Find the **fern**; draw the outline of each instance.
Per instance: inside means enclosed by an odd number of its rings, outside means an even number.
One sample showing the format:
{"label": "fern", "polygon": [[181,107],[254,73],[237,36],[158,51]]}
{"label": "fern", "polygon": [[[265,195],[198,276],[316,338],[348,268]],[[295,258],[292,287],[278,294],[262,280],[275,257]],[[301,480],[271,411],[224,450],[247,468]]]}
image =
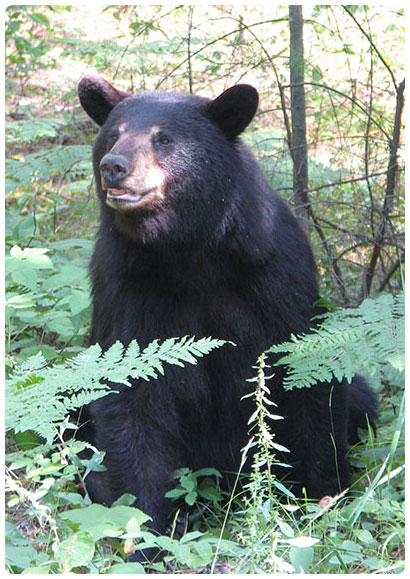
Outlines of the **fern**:
{"label": "fern", "polygon": [[13,190],[16,186],[25,188],[30,187],[33,179],[39,179],[47,181],[52,178],[56,177],[60,177],[68,172],[75,173],[75,175],[88,175],[91,171],[89,159],[89,146],[83,145],[72,145],[70,146],[54,146],[53,149],[47,149],[37,152],[25,155],[23,159],[10,159],[6,160],[7,191]]}
{"label": "fern", "polygon": [[292,341],[269,348],[267,353],[287,354],[278,361],[277,365],[285,365],[289,368],[284,383],[285,388],[308,387],[319,381],[328,382],[335,378],[339,380],[346,378],[350,382],[355,374],[364,370],[371,375],[388,363],[401,372],[404,368],[404,293],[396,297],[386,293],[372,299],[366,299],[358,308],[342,309],[328,314],[320,327],[305,335],[292,337]]}
{"label": "fern", "polygon": [[139,378],[146,380],[155,379],[164,373],[164,363],[182,366],[186,363],[196,364],[197,359],[224,345],[225,341],[208,338],[196,340],[192,337],[170,338],[161,343],[157,339],[141,351],[138,343],[134,340],[126,349],[119,341],[103,353],[99,345],[92,346],[73,358],[62,363],[49,367],[41,354],[28,358],[6,383],[6,429],[18,432],[32,430],[51,443],[56,433],[56,429],[64,420],[69,412],[106,395],[118,392],[111,387],[109,383],[131,385],[128,377]]}
{"label": "fern", "polygon": [[67,122],[65,119],[52,117],[43,117],[39,118],[33,118],[20,120],[9,123],[6,134],[6,143],[16,143],[20,146],[23,143],[28,143],[48,137],[50,138],[54,138],[58,137],[58,132]]}

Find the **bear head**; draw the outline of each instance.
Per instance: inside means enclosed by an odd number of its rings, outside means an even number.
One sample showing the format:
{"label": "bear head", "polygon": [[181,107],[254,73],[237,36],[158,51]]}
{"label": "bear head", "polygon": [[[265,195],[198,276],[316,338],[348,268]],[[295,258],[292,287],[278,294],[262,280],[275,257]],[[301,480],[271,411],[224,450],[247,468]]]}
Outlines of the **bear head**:
{"label": "bear head", "polygon": [[154,91],[133,95],[117,89],[105,80],[97,76],[86,75],[80,81],[78,91],[81,104],[85,111],[101,128],[94,146],[93,155],[94,172],[104,218],[112,221],[117,229],[134,240],[151,241],[160,237],[179,241],[199,239],[209,242],[216,232],[226,231],[232,218],[232,209],[241,186],[244,148],[236,139],[253,118],[258,106],[258,93],[251,85],[242,84],[231,87],[214,100],[196,96]]}

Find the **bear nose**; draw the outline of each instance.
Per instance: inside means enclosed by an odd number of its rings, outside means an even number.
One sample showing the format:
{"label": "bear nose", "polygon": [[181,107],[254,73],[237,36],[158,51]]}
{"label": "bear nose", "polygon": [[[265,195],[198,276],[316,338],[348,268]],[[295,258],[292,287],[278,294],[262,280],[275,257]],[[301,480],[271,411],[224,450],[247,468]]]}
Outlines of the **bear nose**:
{"label": "bear nose", "polygon": [[107,154],[103,158],[100,163],[100,171],[103,178],[107,185],[114,186],[119,184],[130,172],[130,165],[128,161],[124,156],[120,155]]}

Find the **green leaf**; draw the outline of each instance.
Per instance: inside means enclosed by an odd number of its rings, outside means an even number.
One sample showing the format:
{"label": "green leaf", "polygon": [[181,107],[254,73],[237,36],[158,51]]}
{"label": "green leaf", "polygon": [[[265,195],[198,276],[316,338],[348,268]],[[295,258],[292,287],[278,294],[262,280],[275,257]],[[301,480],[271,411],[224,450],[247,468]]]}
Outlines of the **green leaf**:
{"label": "green leaf", "polygon": [[48,277],[43,284],[44,289],[54,289],[63,286],[69,286],[73,287],[78,286],[81,288],[88,287],[87,271],[85,267],[70,264],[61,266],[60,271]]}
{"label": "green leaf", "polygon": [[199,531],[191,531],[186,533],[181,537],[181,538],[179,542],[182,544],[192,541],[194,541],[200,537],[203,537],[204,533]]}
{"label": "green leaf", "polygon": [[373,544],[376,542],[375,539],[371,533],[366,529],[354,529],[354,534],[358,540],[368,546]]}
{"label": "green leaf", "polygon": [[219,490],[215,488],[215,484],[213,480],[209,478],[204,479],[198,487],[198,494],[203,498],[207,500],[221,501],[223,498]]}
{"label": "green leaf", "polygon": [[20,266],[20,270],[11,272],[11,277],[14,283],[21,285],[25,287],[35,293],[37,291],[38,277],[37,273],[30,265],[23,262]]}
{"label": "green leaf", "polygon": [[45,255],[49,250],[46,248],[26,248],[22,249],[18,246],[13,246],[11,250],[10,249],[10,254],[13,258],[27,261],[33,268],[40,269],[54,269],[53,264],[49,256]]}
{"label": "green leaf", "polygon": [[311,547],[320,541],[319,540],[319,539],[308,536],[300,536],[292,538],[286,540],[285,542],[295,547],[300,548],[306,548]]}
{"label": "green leaf", "polygon": [[128,493],[125,493],[115,501],[113,502],[112,507],[119,506],[132,506],[136,499],[137,498],[133,495]]}
{"label": "green leaf", "polygon": [[47,27],[50,27],[50,23],[48,19],[44,14],[38,13],[28,13],[28,15],[32,20],[38,24],[41,24]]}
{"label": "green leaf", "polygon": [[32,567],[25,568],[22,572],[22,574],[49,574],[52,568],[52,564],[47,565]]}
{"label": "green leaf", "polygon": [[72,315],[74,316],[88,308],[90,305],[90,295],[82,289],[73,289],[62,299],[57,302],[56,307],[67,304],[69,308]]}
{"label": "green leaf", "polygon": [[33,293],[24,293],[26,294],[15,295],[11,295],[7,298],[6,305],[15,309],[21,309],[30,308],[35,305],[35,300],[34,302],[35,294]]}
{"label": "green leaf", "polygon": [[126,533],[125,537],[128,538],[132,538],[137,537],[140,532],[141,528],[141,527],[135,516],[134,516],[127,522],[126,527]]}
{"label": "green leaf", "polygon": [[168,498],[178,498],[186,494],[186,490],[184,489],[173,489],[169,491],[164,495]]}
{"label": "green leaf", "polygon": [[31,431],[26,431],[24,432],[14,433],[13,437],[16,443],[20,450],[26,450],[37,446],[43,443],[42,439]]}
{"label": "green leaf", "polygon": [[215,476],[219,478],[222,478],[222,474],[216,469],[211,467],[207,467],[196,471],[194,473],[195,477],[206,476]]}
{"label": "green leaf", "polygon": [[313,559],[313,547],[291,547],[290,552],[290,559],[293,566],[295,570],[294,572],[298,574],[309,574],[309,568],[312,563]]}
{"label": "green leaf", "polygon": [[71,319],[65,314],[59,315],[56,311],[52,311],[52,318],[47,323],[47,327],[48,331],[56,333],[63,337],[64,336],[71,337],[75,333],[73,324]]}
{"label": "green leaf", "polygon": [[198,493],[194,491],[187,493],[184,499],[187,504],[191,506],[193,506],[195,503],[198,497]]}
{"label": "green leaf", "polygon": [[279,518],[278,517],[277,522],[277,523],[281,531],[286,537],[293,538],[295,533],[293,528],[287,523]]}
{"label": "green leaf", "polygon": [[5,523],[6,536],[5,553],[7,565],[23,570],[29,568],[32,564],[36,565],[40,565],[45,562],[48,558],[45,553],[38,553],[33,546],[18,530],[14,525],[7,521]]}
{"label": "green leaf", "polygon": [[113,565],[105,574],[145,574],[145,570],[143,566],[139,563],[134,563],[122,563]]}
{"label": "green leaf", "polygon": [[392,367],[396,369],[400,372],[403,372],[405,368],[405,353],[404,348],[402,351],[394,352],[388,355],[386,355],[386,362],[388,362]]}
{"label": "green leaf", "polygon": [[196,481],[193,476],[192,474],[188,476],[185,475],[180,478],[180,483],[183,488],[189,492],[194,490],[196,487]]}
{"label": "green leaf", "polygon": [[67,523],[71,523],[76,528],[89,532],[93,536],[94,542],[104,537],[119,537],[126,533],[127,525],[132,518],[139,526],[151,519],[137,508],[122,505],[109,508],[98,504],[94,504],[88,507],[60,513],[59,517]]}
{"label": "green leaf", "polygon": [[92,240],[88,239],[74,238],[69,239],[63,239],[50,243],[49,246],[54,249],[61,251],[70,250],[76,248],[82,248],[86,250],[88,255],[91,251],[94,246],[94,242]]}
{"label": "green leaf", "polygon": [[350,540],[344,540],[338,549],[338,555],[331,558],[330,563],[340,565],[339,557],[345,564],[350,564],[361,561],[362,557],[360,545]]}
{"label": "green leaf", "polygon": [[31,238],[36,230],[36,221],[33,215],[22,216],[24,217],[14,215],[9,212],[6,212],[6,239],[15,241],[16,239],[20,243],[24,240]]}
{"label": "green leaf", "polygon": [[87,565],[92,560],[95,549],[94,539],[90,532],[86,531],[81,531],[74,534],[56,545],[56,557],[62,568],[63,572],[67,572],[76,567]]}

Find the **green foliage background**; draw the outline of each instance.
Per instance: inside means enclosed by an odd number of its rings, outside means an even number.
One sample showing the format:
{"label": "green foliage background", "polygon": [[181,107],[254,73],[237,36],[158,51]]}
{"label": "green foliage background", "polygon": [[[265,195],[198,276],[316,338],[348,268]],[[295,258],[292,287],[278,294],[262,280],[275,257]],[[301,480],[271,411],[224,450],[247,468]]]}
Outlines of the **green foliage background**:
{"label": "green foliage background", "polygon": [[[28,572],[144,573],[143,565],[123,562],[123,558],[136,543],[165,547],[170,552],[169,565],[157,564],[156,571],[171,572],[205,568],[210,572],[262,573],[306,571],[317,573],[397,572],[403,569],[403,373],[402,300],[404,245],[404,169],[403,144],[399,150],[396,185],[386,213],[386,177],[392,144],[398,87],[404,75],[404,9],[382,5],[318,5],[305,9],[304,35],[310,201],[312,212],[311,238],[317,259],[323,296],[334,313],[320,332],[278,348],[291,354],[293,386],[300,377],[311,384],[319,371],[349,376],[359,369],[372,374],[372,382],[382,398],[379,437],[352,451],[352,462],[359,468],[350,501],[338,496],[333,507],[297,502],[286,488],[255,464],[246,497],[226,496],[219,487],[219,473],[180,472],[172,498],[198,507],[198,517],[185,536],[155,537],[144,528],[144,515],[132,506],[132,497],[99,513],[100,529],[90,524],[88,495],[80,496],[75,482],[102,468],[103,454],[89,447],[90,459],[82,459],[83,444],[62,436],[73,427],[64,417],[69,408],[58,399],[59,389],[84,355],[91,312],[87,269],[98,219],[91,167],[91,145],[97,130],[80,108],[76,94],[77,82],[86,71],[98,72],[124,90],[178,90],[213,97],[237,82],[249,82],[260,91],[260,110],[243,139],[252,147],[272,185],[293,204],[292,162],[289,153],[287,129],[290,96],[288,6],[276,5],[85,5],[16,5],[6,8],[6,184],[5,240],[6,260],[6,369],[9,379],[7,547],[7,569],[13,573]],[[261,361],[255,383],[258,411],[253,418],[259,464],[274,462],[275,442],[267,426],[266,388],[270,386]],[[105,363],[97,351],[84,374],[96,382],[124,354],[120,346]],[[374,271],[371,298],[357,310],[353,309],[367,294],[363,289],[378,241],[381,252]],[[174,340],[163,361],[180,356],[198,356],[190,349],[194,342]],[[115,365],[126,380],[130,367]],[[44,412],[47,395],[54,412]],[[79,387],[78,401],[88,393]],[[155,343],[148,364],[155,359]],[[29,412],[34,399],[37,412]]]}

